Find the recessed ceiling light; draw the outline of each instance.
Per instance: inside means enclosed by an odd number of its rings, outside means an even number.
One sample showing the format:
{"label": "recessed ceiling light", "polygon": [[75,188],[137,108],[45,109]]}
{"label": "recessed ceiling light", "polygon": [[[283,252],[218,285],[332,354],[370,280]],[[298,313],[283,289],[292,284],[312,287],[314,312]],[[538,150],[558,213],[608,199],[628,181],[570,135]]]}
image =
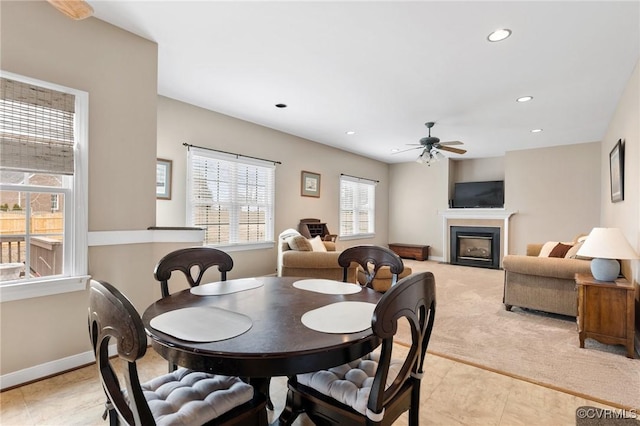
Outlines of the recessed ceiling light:
{"label": "recessed ceiling light", "polygon": [[538,133],[543,131],[543,129],[542,129],[538,128],[540,129],[534,129],[530,131],[533,133]]}
{"label": "recessed ceiling light", "polygon": [[279,103],[274,105],[278,108],[287,108],[287,105],[283,103]]}
{"label": "recessed ceiling light", "polygon": [[354,131],[346,131],[345,133],[348,135],[354,135],[357,133]]}
{"label": "recessed ceiling light", "polygon": [[490,42],[496,42],[501,41],[507,38],[511,35],[511,30],[507,29],[499,29],[489,34],[487,38]]}
{"label": "recessed ceiling light", "polygon": [[524,96],[517,99],[515,100],[518,102],[527,102],[532,100],[534,98],[531,96]]}

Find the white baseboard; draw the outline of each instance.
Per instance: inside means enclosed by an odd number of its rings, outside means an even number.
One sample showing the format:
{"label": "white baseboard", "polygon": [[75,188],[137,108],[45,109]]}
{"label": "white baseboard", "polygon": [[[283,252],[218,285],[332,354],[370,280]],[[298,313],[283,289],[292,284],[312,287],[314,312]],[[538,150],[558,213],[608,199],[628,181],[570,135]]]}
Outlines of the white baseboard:
{"label": "white baseboard", "polygon": [[[0,376],[0,390],[3,390],[41,379],[83,366],[89,364],[95,363],[95,357],[93,351],[86,352],[38,365],[21,370],[13,372]],[[109,345],[109,355],[113,356],[117,354],[116,345]]]}

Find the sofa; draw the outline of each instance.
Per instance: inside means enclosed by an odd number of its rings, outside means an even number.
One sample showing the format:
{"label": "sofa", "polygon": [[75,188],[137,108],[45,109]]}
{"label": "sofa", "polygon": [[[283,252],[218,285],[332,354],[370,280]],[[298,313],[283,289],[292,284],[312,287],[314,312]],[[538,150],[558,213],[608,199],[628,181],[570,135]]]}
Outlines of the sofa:
{"label": "sofa", "polygon": [[590,273],[590,259],[578,257],[577,252],[586,237],[580,235],[570,243],[554,242],[531,244],[527,245],[527,255],[506,255],[503,259],[503,268],[505,272],[503,300],[505,308],[509,311],[514,306],[568,316],[577,316],[577,295],[575,277],[575,273]]}
{"label": "sofa", "polygon": [[[343,268],[337,263],[340,252],[336,250],[335,242],[322,240],[318,237],[307,239],[294,229],[288,229],[279,234],[278,244],[277,275],[327,279],[339,281],[343,280]],[[355,265],[348,269],[348,282],[356,283],[357,269]],[[324,251],[319,245],[323,245]]]}
{"label": "sofa", "polygon": [[[278,240],[277,276],[291,276],[328,279],[339,281],[343,281],[343,268],[337,263],[340,252],[336,250],[335,242],[322,240],[317,236],[310,239],[303,236],[297,231],[293,229],[287,229],[280,234]],[[383,266],[378,271],[371,284],[373,289],[380,292],[385,292],[390,288],[392,277],[389,267]],[[358,265],[354,263],[348,269],[347,282],[364,284],[366,280],[365,271]],[[398,276],[398,280],[410,275],[412,271],[410,267],[405,267],[402,273]],[[319,244],[323,244],[325,251],[319,248]]]}

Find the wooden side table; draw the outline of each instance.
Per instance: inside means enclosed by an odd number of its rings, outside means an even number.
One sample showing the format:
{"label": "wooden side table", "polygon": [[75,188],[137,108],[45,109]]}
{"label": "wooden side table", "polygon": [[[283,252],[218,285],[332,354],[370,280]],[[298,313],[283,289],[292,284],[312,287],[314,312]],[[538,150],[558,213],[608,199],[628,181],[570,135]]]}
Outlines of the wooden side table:
{"label": "wooden side table", "polygon": [[635,358],[634,339],[634,321],[635,317],[634,300],[635,291],[633,284],[622,278],[612,282],[595,280],[591,274],[576,274],[575,278],[578,288],[578,325],[580,348],[584,348],[584,338],[591,338],[605,344],[620,344],[626,346],[628,358]]}

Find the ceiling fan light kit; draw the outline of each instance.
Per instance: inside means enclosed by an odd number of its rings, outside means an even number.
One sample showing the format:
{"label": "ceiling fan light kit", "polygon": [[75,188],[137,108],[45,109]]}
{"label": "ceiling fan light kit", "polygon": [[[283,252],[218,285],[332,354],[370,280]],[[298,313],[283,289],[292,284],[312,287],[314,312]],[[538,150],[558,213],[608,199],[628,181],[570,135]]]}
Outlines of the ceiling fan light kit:
{"label": "ceiling fan light kit", "polygon": [[46,0],[59,11],[68,17],[75,20],[81,20],[89,17],[93,15],[94,11],[91,5],[89,5],[86,1],[82,0]]}
{"label": "ceiling fan light kit", "polygon": [[422,149],[423,151],[416,160],[416,162],[430,165],[430,163],[435,162],[446,157],[440,151],[446,151],[458,154],[462,154],[466,153],[466,150],[452,147],[451,145],[462,145],[463,143],[459,141],[440,142],[440,139],[430,134],[431,128],[436,124],[433,122],[428,122],[424,124],[428,129],[428,136],[421,138],[419,144],[407,144],[410,145],[418,145],[414,148],[410,148],[403,151],[394,151],[393,154],[408,151],[414,149]]}

